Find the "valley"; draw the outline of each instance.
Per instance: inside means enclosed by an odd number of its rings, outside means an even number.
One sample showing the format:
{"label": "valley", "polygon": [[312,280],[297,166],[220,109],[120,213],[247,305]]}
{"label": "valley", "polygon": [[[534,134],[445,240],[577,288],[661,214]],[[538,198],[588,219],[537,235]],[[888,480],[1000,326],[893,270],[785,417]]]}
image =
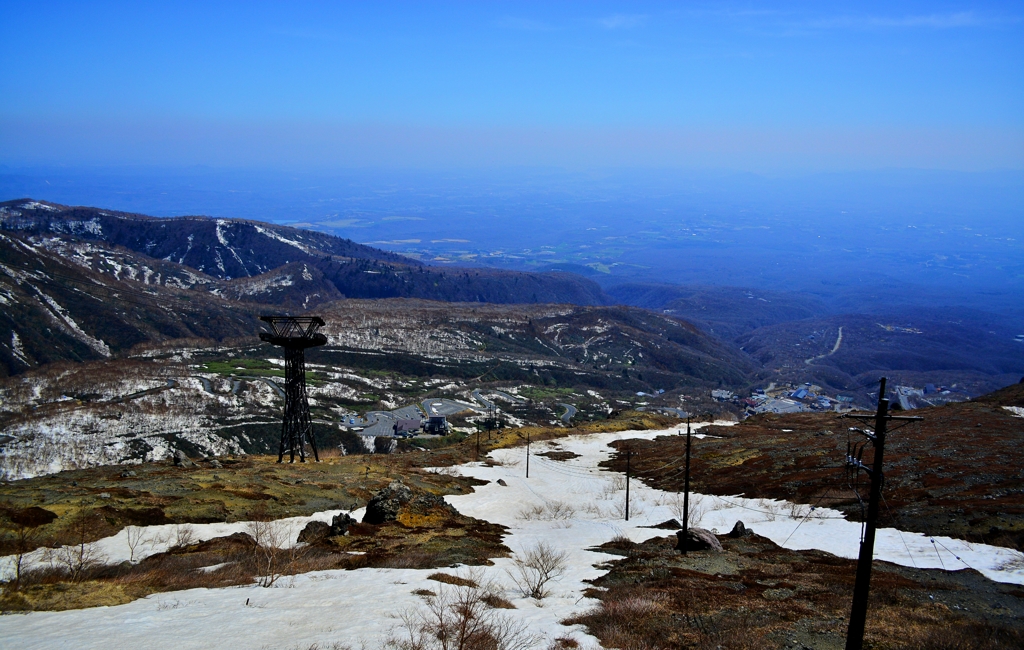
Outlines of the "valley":
{"label": "valley", "polygon": [[[883,373],[906,387],[905,406],[965,400],[1015,382],[1024,372],[1024,349],[1004,316],[969,310],[910,310],[900,314],[836,314],[820,298],[784,292],[723,287],[622,284],[603,290],[592,281],[569,272],[532,273],[431,265],[322,233],[248,221],[193,217],[166,219],[19,199],[0,204],[0,365],[9,376],[0,383],[0,472],[8,479],[100,464],[159,460],[180,450],[193,455],[270,452],[277,445],[281,398],[279,352],[257,342],[259,314],[315,312],[325,318],[329,345],[309,353],[309,390],[317,435],[325,447],[361,453],[394,421],[386,413],[433,399],[457,400],[468,408],[451,418],[458,436],[483,429],[489,399],[509,426],[566,425],[603,419],[620,410],[645,409],[666,414],[740,418],[757,411],[841,410],[873,404],[873,384]],[[795,399],[803,388],[829,399]]]}

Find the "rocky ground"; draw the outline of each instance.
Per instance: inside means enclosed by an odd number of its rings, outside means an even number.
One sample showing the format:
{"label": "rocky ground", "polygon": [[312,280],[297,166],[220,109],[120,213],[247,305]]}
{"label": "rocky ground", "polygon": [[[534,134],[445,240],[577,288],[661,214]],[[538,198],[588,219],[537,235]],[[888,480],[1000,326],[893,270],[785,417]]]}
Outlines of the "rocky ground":
{"label": "rocky ground", "polygon": [[[281,552],[279,574],[293,574],[325,569],[370,567],[423,568],[486,563],[509,552],[501,542],[504,527],[459,514],[442,500],[443,495],[469,493],[479,481],[456,473],[424,469],[451,466],[477,459],[476,440],[465,440],[443,448],[382,455],[327,457],[319,463],[276,463],[276,456],[243,456],[189,459],[179,453],[177,460],[66,471],[0,485],[0,555],[26,554],[36,548],[76,548],[115,534],[127,527],[170,525],[168,549],[135,564],[107,566],[98,557],[82,575],[70,576],[60,565],[27,572],[23,584],[6,586],[0,610],[70,609],[127,602],[153,592],[251,583],[260,570],[255,552],[257,529],[199,543],[192,541],[188,525],[221,522],[270,522],[327,511],[367,510],[367,518],[352,522],[342,517],[326,528],[314,526],[305,533],[306,550],[299,554]],[[633,412],[578,429],[546,428],[504,429],[480,440],[480,458],[493,449],[523,444],[528,434],[535,442],[566,435],[571,431],[605,431],[666,427],[668,418]],[[213,572],[197,571],[206,566],[224,566]]]}
{"label": "rocky ground", "polygon": [[[1024,406],[1024,384],[1017,384],[972,401],[912,411],[925,419],[890,433],[885,454],[886,481],[879,525],[935,535],[943,535],[1024,550],[1024,463],[1020,452],[1024,437],[1024,420],[1007,407]],[[700,493],[778,499],[839,509],[855,520],[863,515],[857,492],[866,500],[867,478],[848,475],[844,467],[848,441],[863,443],[863,436],[848,433],[849,427],[863,424],[831,414],[757,415],[733,427],[709,427],[701,431],[710,437],[694,440],[691,461],[692,489]],[[682,491],[684,479],[685,437],[677,436],[631,442],[633,473],[642,480],[661,489]],[[621,453],[608,464],[621,472],[625,466],[625,453]],[[864,452],[864,462],[870,464],[871,446]]]}
{"label": "rocky ground", "polygon": [[[817,551],[789,551],[762,537],[748,533],[737,537],[721,536],[722,551],[706,550],[679,553],[676,536],[654,538],[639,544],[620,538],[599,547],[624,559],[609,563],[610,571],[596,581],[587,595],[602,600],[597,608],[569,621],[583,624],[609,648],[787,648],[844,649],[856,563]],[[995,583],[972,571],[920,570],[875,562],[864,647],[880,649],[1011,649],[1024,645],[1024,591],[1019,586]]]}

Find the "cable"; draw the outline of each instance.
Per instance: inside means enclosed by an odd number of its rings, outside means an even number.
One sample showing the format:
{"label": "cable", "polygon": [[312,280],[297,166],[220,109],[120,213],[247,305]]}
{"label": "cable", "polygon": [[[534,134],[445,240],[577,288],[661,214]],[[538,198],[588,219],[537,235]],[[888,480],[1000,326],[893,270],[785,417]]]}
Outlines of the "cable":
{"label": "cable", "polygon": [[[910,558],[913,566],[917,568],[916,562],[908,544],[906,542],[899,527],[895,528],[902,542],[905,547]],[[896,522],[898,526],[902,524],[891,510],[885,498],[884,493],[880,493],[884,505],[889,516]]]}
{"label": "cable", "polygon": [[820,502],[822,498],[824,498],[827,493],[828,492],[824,492],[818,499],[810,508],[805,516],[801,520],[786,539],[780,546],[784,546],[810,516]]}
{"label": "cable", "polygon": [[940,546],[953,556],[954,558],[962,563],[970,569],[976,570],[958,555],[950,550],[950,549],[940,542],[938,542],[934,539],[929,539],[933,543],[933,547],[936,543]]}

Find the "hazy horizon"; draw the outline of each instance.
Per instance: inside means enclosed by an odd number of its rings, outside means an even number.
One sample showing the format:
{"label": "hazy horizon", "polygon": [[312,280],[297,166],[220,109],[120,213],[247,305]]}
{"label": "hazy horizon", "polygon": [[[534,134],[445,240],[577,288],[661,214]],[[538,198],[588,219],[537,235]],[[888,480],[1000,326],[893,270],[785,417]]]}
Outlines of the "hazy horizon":
{"label": "hazy horizon", "polygon": [[0,112],[0,199],[33,198],[162,216],[194,214],[263,220],[309,227],[439,264],[475,264],[532,270],[564,267],[606,283],[631,281],[764,287],[779,290],[867,295],[882,286],[890,300],[1010,308],[1024,299],[1024,7],[1017,3],[775,3],[753,7],[740,3],[490,3],[486,4],[192,3],[134,5],[7,4],[0,11],[0,32],[5,40],[0,79],[10,91]]}

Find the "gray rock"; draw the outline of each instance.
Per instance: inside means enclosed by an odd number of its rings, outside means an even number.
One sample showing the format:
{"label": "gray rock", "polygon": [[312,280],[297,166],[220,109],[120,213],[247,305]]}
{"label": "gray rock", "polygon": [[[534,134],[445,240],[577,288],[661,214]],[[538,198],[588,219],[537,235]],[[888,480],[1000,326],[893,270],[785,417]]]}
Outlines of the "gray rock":
{"label": "gray rock", "polygon": [[99,498],[104,499],[110,499],[111,497],[110,493],[106,492],[103,492],[99,494]]}
{"label": "gray rock", "polygon": [[121,477],[124,478],[136,477],[137,475],[138,474],[134,471],[128,470],[121,472]]}
{"label": "gray rock", "polygon": [[502,479],[498,479],[497,482],[499,485],[503,486],[507,486],[507,483]]}
{"label": "gray rock", "polygon": [[188,468],[196,467],[195,463],[189,459],[187,455],[181,450],[176,450],[173,457],[174,465],[179,467]]}
{"label": "gray rock", "polygon": [[412,511],[422,514],[437,509],[447,510],[451,514],[458,514],[458,511],[446,501],[443,496],[427,493],[417,497],[410,502],[409,506]]}
{"label": "gray rock", "polygon": [[341,513],[333,518],[330,528],[329,536],[343,536],[348,534],[348,528],[353,524],[357,523],[355,519],[351,517],[348,513]]}
{"label": "gray rock", "polygon": [[673,518],[650,527],[655,529],[676,530],[680,530],[682,526],[679,521]]}
{"label": "gray rock", "polygon": [[740,538],[749,535],[751,531],[747,529],[742,521],[737,521],[732,529],[728,535],[731,538]]}
{"label": "gray rock", "polygon": [[684,541],[683,531],[677,532],[677,550],[708,550],[720,552],[724,550],[721,544],[715,535],[706,529],[700,528],[689,528],[686,532],[686,537]]}
{"label": "gray rock", "polygon": [[395,520],[401,507],[412,499],[412,491],[401,482],[395,481],[385,488],[377,492],[370,500],[367,505],[362,522],[376,525]]}
{"label": "gray rock", "polygon": [[330,536],[331,526],[324,522],[320,521],[310,521],[302,530],[299,534],[297,540],[299,542],[314,544],[323,540]]}
{"label": "gray rock", "polygon": [[209,462],[211,468],[219,469],[223,467],[222,463],[218,460],[214,459]]}

